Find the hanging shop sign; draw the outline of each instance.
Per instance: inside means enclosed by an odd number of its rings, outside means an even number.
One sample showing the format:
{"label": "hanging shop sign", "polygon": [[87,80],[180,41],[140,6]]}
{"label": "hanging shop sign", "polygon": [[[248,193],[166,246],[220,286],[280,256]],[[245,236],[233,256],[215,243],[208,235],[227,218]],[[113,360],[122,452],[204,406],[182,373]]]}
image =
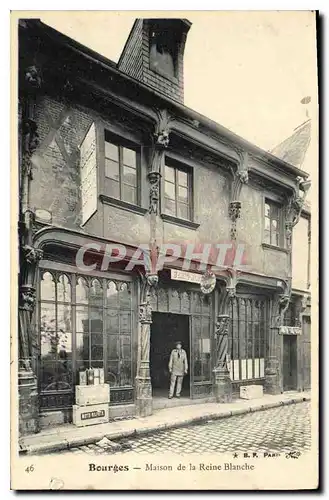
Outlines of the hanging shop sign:
{"label": "hanging shop sign", "polygon": [[207,294],[211,293],[214,289],[216,285],[216,278],[215,274],[210,272],[207,272],[201,277],[200,288],[203,294]]}

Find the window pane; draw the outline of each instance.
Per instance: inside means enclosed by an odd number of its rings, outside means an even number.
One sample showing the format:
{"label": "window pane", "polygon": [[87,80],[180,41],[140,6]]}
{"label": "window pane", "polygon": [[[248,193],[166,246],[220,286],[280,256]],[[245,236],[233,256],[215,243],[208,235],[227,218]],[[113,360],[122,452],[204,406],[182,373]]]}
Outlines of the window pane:
{"label": "window pane", "polygon": [[[209,339],[210,335],[210,321],[209,317],[205,316],[203,316],[202,319],[202,338],[205,339]],[[208,349],[209,346],[208,343],[204,343],[204,347],[208,350],[203,350],[203,352],[211,352]]]}
{"label": "window pane", "polygon": [[271,223],[272,225],[272,230],[276,231],[277,229],[277,225],[278,227],[277,221],[276,219],[272,219]]}
{"label": "window pane", "polygon": [[188,202],[188,189],[184,187],[180,187],[179,185],[178,190],[178,201],[182,202],[187,204]]}
{"label": "window pane", "polygon": [[65,275],[61,275],[58,282],[57,283],[57,300],[60,302],[71,302],[71,286],[68,277]]}
{"label": "window pane", "polygon": [[44,300],[55,300],[55,284],[52,276],[50,272],[46,272],[42,274],[41,285],[41,299]]}
{"label": "window pane", "polygon": [[137,180],[136,169],[130,167],[124,166],[123,169],[123,181],[124,183],[129,185],[136,186],[137,184]]}
{"label": "window pane", "polygon": [[167,180],[173,183],[175,182],[175,169],[166,165],[165,168],[165,180]]}
{"label": "window pane", "polygon": [[108,363],[108,382],[112,388],[113,387],[119,386],[119,362],[116,360],[109,360]]}
{"label": "window pane", "polygon": [[203,354],[202,357],[202,376],[203,374],[202,380],[205,381],[210,381],[211,379],[211,373],[210,358],[210,354]]}
{"label": "window pane", "polygon": [[175,216],[176,215],[176,211],[175,202],[167,198],[165,198],[165,212],[167,213]]}
{"label": "window pane", "polygon": [[86,306],[76,306],[76,331],[79,332],[84,333],[88,333],[89,331],[89,322],[88,307]]}
{"label": "window pane", "polygon": [[[94,338],[93,334],[91,337],[92,346],[91,344],[91,360],[99,360],[103,359],[103,345],[101,344],[93,344]],[[96,338],[95,340],[97,340]]]}
{"label": "window pane", "polygon": [[122,200],[123,200],[129,203],[136,204],[137,200],[136,199],[136,188],[125,184],[123,186]]}
{"label": "window pane", "polygon": [[188,176],[187,172],[179,171],[178,172],[178,183],[180,186],[184,186],[187,187],[188,185]]}
{"label": "window pane", "polygon": [[86,280],[80,277],[77,281],[76,292],[76,302],[79,303],[84,304],[88,304],[88,286]]}
{"label": "window pane", "polygon": [[120,333],[125,332],[130,332],[131,330],[131,316],[130,312],[127,312],[123,311],[121,312],[120,313]]}
{"label": "window pane", "polygon": [[120,364],[120,385],[123,386],[128,385],[132,385],[131,363],[131,361],[129,360],[122,360]]}
{"label": "window pane", "polygon": [[271,213],[271,208],[269,204],[267,203],[265,203],[265,217],[270,217]]}
{"label": "window pane", "polygon": [[118,292],[116,284],[112,281],[109,281],[107,285],[106,296],[106,303],[107,307],[113,307],[117,308],[118,306]]}
{"label": "window pane", "polygon": [[131,339],[130,335],[121,335],[121,354],[122,358],[127,359],[131,359]]}
{"label": "window pane", "polygon": [[90,345],[90,336],[89,334],[85,334],[77,333],[76,336],[76,359],[79,360],[89,360],[89,356],[90,352],[89,353]]}
{"label": "window pane", "polygon": [[89,309],[90,321],[90,331],[93,332],[98,333],[103,332],[103,309],[93,307]]}
{"label": "window pane", "polygon": [[42,361],[41,366],[41,390],[44,391],[70,390],[72,387],[72,361]]}
{"label": "window pane", "polygon": [[105,176],[107,177],[118,181],[119,179],[119,163],[113,161],[108,159],[106,159],[105,162]]}
{"label": "window pane", "polygon": [[271,205],[271,218],[273,218],[277,219],[279,216],[279,210],[277,206],[275,205]]}
{"label": "window pane", "polygon": [[279,237],[278,233],[273,231],[271,234],[271,244],[274,245],[278,246],[279,242]]}
{"label": "window pane", "polygon": [[109,335],[108,338],[108,355],[109,359],[116,360],[114,359],[119,359],[120,355],[119,340],[119,335]]}
{"label": "window pane", "polygon": [[174,200],[175,198],[175,185],[168,182],[165,182],[165,196],[169,198]]}
{"label": "window pane", "polygon": [[271,220],[267,217],[265,217],[265,228],[266,230],[270,230],[270,226]]}
{"label": "window pane", "polygon": [[123,161],[124,165],[127,165],[136,168],[136,152],[133,150],[127,148],[123,148]]}
{"label": "window pane", "polygon": [[119,287],[119,297],[120,307],[130,309],[131,305],[131,295],[130,290],[127,283],[122,282]]}
{"label": "window pane", "polygon": [[57,342],[58,344],[57,349],[59,353],[64,352],[72,352],[72,336],[71,313],[71,305],[61,305],[61,304],[57,306]]}
{"label": "window pane", "polygon": [[108,187],[109,195],[110,196],[111,196],[114,198],[120,199],[120,189],[119,182],[111,179],[111,181]]}
{"label": "window pane", "polygon": [[105,144],[105,157],[113,160],[117,162],[119,162],[119,150],[118,146],[106,141]]}
{"label": "window pane", "polygon": [[103,292],[102,285],[100,281],[96,279],[94,279],[91,284],[90,290],[89,293],[89,303],[92,305],[102,307],[103,305]]}
{"label": "window pane", "polygon": [[106,312],[106,321],[105,330],[107,334],[111,334],[120,332],[119,331],[119,318],[118,311],[116,310],[107,309]]}
{"label": "window pane", "polygon": [[41,303],[40,320],[40,326],[41,348],[41,357],[49,356],[52,358],[56,359],[57,355],[57,338],[56,325],[55,304],[49,303]]}
{"label": "window pane", "polygon": [[246,355],[245,327],[246,327],[245,316],[246,311],[245,306],[245,300],[241,298],[239,305],[239,355],[240,359],[245,359]]}
{"label": "window pane", "polygon": [[188,205],[182,203],[178,203],[177,206],[178,211],[177,216],[184,219],[189,219],[189,209]]}

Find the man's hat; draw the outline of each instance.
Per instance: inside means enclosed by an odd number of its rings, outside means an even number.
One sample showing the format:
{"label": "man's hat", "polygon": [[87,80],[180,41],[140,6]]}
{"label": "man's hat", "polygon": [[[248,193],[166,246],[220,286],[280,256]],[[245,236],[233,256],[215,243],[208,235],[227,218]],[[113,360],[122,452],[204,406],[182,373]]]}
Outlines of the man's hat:
{"label": "man's hat", "polygon": [[182,342],[179,340],[175,342],[175,346],[179,345],[178,344],[182,345]]}

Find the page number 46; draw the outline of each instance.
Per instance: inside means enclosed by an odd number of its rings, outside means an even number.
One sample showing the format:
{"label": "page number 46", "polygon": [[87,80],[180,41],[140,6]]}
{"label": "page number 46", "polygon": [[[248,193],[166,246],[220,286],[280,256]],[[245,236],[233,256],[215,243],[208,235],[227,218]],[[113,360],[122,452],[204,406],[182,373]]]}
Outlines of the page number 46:
{"label": "page number 46", "polygon": [[29,465],[31,466],[26,467],[25,472],[30,473],[30,472],[34,472],[34,465]]}

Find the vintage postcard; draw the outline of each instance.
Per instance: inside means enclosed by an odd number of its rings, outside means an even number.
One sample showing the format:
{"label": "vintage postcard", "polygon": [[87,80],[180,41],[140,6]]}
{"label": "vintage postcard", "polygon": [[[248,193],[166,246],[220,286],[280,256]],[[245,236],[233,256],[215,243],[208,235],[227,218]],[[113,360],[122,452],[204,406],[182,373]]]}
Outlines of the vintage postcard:
{"label": "vintage postcard", "polygon": [[318,488],[318,291],[317,278],[318,116],[316,11],[158,11],[154,12],[106,11],[11,12],[12,71],[12,215],[11,488],[17,490],[286,490]]}

